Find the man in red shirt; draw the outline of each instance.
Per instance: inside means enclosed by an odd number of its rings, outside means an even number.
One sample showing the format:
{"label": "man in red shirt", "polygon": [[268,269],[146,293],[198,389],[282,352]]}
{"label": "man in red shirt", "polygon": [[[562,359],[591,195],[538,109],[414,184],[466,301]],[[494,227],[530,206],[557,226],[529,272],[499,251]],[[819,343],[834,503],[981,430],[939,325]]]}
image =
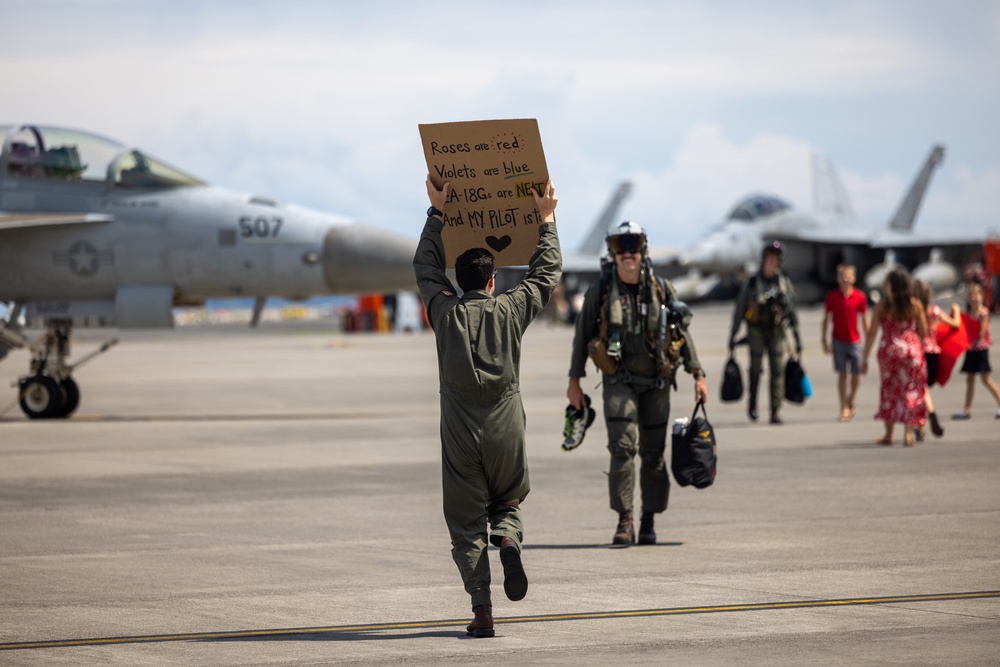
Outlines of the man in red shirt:
{"label": "man in red shirt", "polygon": [[[839,374],[838,385],[841,410],[840,421],[849,421],[854,415],[856,408],[855,400],[860,379],[861,338],[858,325],[859,315],[863,323],[863,330],[867,331],[869,324],[867,298],[858,290],[854,289],[856,270],[853,265],[843,264],[837,266],[838,289],[832,290],[827,294],[825,302],[825,313],[821,330],[821,340],[824,353],[832,353],[835,371]],[[827,336],[828,325],[832,320],[832,345]],[[847,374],[851,374],[850,393],[847,389]]]}

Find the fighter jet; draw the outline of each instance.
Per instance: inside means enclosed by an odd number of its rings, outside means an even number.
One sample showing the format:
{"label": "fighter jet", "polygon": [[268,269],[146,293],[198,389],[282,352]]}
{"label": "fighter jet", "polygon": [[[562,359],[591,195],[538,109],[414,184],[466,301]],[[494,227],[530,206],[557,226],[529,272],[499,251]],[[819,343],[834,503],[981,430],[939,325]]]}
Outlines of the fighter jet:
{"label": "fighter jet", "polygon": [[982,250],[982,237],[960,237],[950,232],[938,234],[914,231],[914,223],[934,169],[943,161],[944,147],[934,146],[889,224],[881,230],[871,230],[858,223],[836,171],[825,157],[814,155],[813,170],[814,194],[817,204],[815,213],[798,211],[779,198],[766,195],[754,195],[738,203],[723,223],[681,257],[681,264],[691,271],[673,281],[684,299],[693,300],[717,287],[708,280],[724,286],[738,285],[743,276],[756,270],[763,245],[779,240],[785,247],[783,268],[795,284],[798,297],[804,301],[819,300],[836,282],[836,266],[841,263],[854,263],[868,290],[875,298],[887,271],[897,264],[910,269],[916,276],[928,280],[937,291],[956,287],[959,273],[954,267]]}
{"label": "fighter jet", "polygon": [[[120,327],[172,327],[174,306],[203,304],[209,298],[254,297],[256,322],[268,296],[300,299],[315,295],[390,292],[415,288],[411,262],[417,242],[340,217],[213,186],[129,145],[84,131],[35,125],[0,125],[0,302],[7,302],[7,318],[0,320],[0,360],[13,348],[30,346],[32,351],[29,374],[19,379],[19,404],[30,418],[66,417],[77,408],[81,394],[72,374],[77,364],[67,363],[73,327],[86,323]],[[32,345],[19,324],[23,321],[45,323],[46,333]]]}

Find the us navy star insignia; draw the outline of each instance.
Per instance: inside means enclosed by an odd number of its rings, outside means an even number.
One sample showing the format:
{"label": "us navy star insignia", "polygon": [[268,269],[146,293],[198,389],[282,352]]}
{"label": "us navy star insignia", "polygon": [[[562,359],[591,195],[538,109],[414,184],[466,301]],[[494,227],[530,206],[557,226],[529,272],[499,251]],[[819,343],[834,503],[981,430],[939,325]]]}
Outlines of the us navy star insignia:
{"label": "us navy star insignia", "polygon": [[66,253],[53,253],[53,263],[57,266],[67,266],[73,274],[82,277],[94,276],[102,265],[110,265],[114,263],[113,253],[109,251],[100,251],[87,241],[78,241],[70,247]]}

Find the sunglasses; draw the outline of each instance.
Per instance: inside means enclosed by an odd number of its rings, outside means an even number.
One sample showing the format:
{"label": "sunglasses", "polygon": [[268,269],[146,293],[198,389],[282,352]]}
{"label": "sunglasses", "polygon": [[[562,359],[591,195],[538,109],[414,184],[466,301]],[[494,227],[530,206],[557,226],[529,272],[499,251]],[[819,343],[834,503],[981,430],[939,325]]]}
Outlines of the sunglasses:
{"label": "sunglasses", "polygon": [[645,240],[644,236],[636,234],[621,234],[623,235],[612,236],[608,241],[609,248],[613,254],[640,253],[645,244]]}

